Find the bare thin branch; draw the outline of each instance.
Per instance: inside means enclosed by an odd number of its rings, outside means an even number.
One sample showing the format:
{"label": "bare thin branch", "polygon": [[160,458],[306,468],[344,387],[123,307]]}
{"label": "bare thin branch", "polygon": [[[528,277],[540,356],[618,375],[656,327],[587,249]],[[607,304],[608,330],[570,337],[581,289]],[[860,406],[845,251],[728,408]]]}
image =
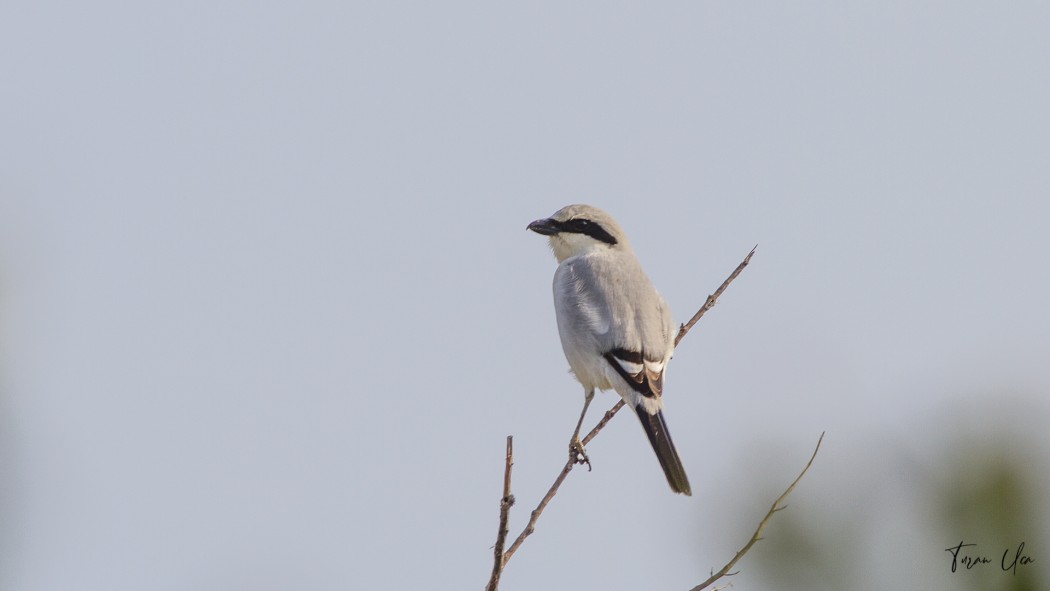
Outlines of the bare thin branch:
{"label": "bare thin branch", "polygon": [[529,522],[505,553],[504,560],[504,566],[521,545],[527,537],[535,531],[535,525],[546,506],[551,501],[566,478],[573,468],[577,463],[574,459],[570,459],[563,468],[548,491],[544,496],[536,508],[532,511]]}
{"label": "bare thin branch", "polygon": [[720,579],[735,573],[729,572],[743,556],[761,539],[762,532],[771,520],[774,514],[784,508],[782,504],[788,495],[792,492],[811,466],[820,448],[825,433],[822,433],[811,457],[799,475],[791,484],[776,500],[758,526],[753,535],[746,545],[737,552],[735,556],[718,571],[700,585],[694,587],[689,591],[701,591]]}
{"label": "bare thin branch", "polygon": [[621,409],[625,406],[625,402],[621,399],[608,411],[604,414],[602,419],[598,423],[581,441],[584,446],[597,436],[598,434],[616,414]]}
{"label": "bare thin branch", "polygon": [[[531,514],[529,523],[512,544],[505,555],[504,563],[512,556],[528,536],[534,532],[534,527],[536,522],[549,502],[555,495],[563,482],[578,462],[571,458],[566,464],[535,510]],[[621,399],[617,404],[604,414],[600,421],[581,441],[584,446],[595,437],[625,404]]]}
{"label": "bare thin branch", "polygon": [[494,549],[494,567],[486,591],[494,591],[498,589],[499,581],[505,561],[504,554],[504,548],[508,531],[508,522],[510,509],[514,502],[514,498],[511,494],[511,478],[513,462],[513,437],[508,435],[506,447],[505,470],[503,492],[503,496],[500,503],[500,511],[499,526],[496,543]]}
{"label": "bare thin branch", "polygon": [[513,436],[507,436],[506,460],[505,467],[504,490],[504,499],[509,499],[510,504],[513,504],[513,499],[510,499],[511,495],[511,480],[513,461]]}
{"label": "bare thin branch", "polygon": [[[527,537],[535,531],[535,525],[545,508],[557,493],[560,487],[576,464],[575,458],[570,458],[560,472],[553,483],[536,508],[532,512],[528,523],[504,554],[503,561],[504,567]],[[735,280],[749,263],[757,247],[756,245],[713,294],[709,295],[705,303],[687,323],[681,326],[674,343],[675,347],[707,311],[713,307],[718,299],[731,283]],[[584,446],[595,438],[598,434],[619,411],[626,405],[621,399],[610,410],[606,412],[598,423],[581,441]]]}
{"label": "bare thin branch", "polygon": [[689,321],[681,326],[680,330],[675,339],[674,343],[676,347],[685,336],[707,311],[712,308],[731,282],[735,280],[749,263],[753,255],[757,249],[757,244],[719,287],[715,292],[709,295],[703,306],[697,311]]}

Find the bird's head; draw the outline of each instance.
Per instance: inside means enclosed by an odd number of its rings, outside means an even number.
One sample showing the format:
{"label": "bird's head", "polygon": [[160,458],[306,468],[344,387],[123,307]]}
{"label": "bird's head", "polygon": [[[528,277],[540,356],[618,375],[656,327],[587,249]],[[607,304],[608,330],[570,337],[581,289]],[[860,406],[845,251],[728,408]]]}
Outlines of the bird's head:
{"label": "bird's head", "polygon": [[534,221],[528,225],[527,229],[549,237],[549,243],[559,263],[568,258],[603,249],[630,249],[627,239],[617,222],[607,213],[593,206],[582,204],[575,204],[564,207],[556,212],[551,217]]}

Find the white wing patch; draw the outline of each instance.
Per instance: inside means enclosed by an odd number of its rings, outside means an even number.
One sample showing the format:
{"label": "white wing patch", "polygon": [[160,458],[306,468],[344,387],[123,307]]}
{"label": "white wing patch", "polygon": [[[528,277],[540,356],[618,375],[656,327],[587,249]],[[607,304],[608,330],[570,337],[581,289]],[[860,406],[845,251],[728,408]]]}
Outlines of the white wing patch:
{"label": "white wing patch", "polygon": [[644,368],[644,364],[629,361],[614,357],[613,363],[617,363],[623,372],[633,376],[640,376]]}

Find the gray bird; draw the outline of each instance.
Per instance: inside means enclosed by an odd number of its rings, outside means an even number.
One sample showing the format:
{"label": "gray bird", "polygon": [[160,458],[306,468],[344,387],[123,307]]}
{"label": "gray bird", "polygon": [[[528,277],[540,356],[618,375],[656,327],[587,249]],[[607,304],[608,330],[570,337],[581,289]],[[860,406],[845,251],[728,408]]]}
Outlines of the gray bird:
{"label": "gray bird", "polygon": [[596,207],[580,204],[565,206],[549,218],[533,221],[526,228],[547,237],[559,265],[553,280],[555,311],[563,349],[573,374],[585,389],[585,402],[570,445],[570,455],[581,462],[589,462],[579,438],[580,429],[595,390],[615,390],[639,418],[671,487],[675,492],[691,495],[689,481],[664,421],[662,396],[665,370],[673,352],[676,329],[669,307],[652,284],[636,258],[624,232],[612,217]]}

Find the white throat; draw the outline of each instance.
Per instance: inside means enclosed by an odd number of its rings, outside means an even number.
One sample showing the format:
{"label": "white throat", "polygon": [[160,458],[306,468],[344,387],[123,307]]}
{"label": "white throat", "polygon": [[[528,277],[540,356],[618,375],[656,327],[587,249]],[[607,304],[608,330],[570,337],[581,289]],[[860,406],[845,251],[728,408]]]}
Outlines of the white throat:
{"label": "white throat", "polygon": [[561,233],[549,237],[549,243],[559,264],[566,259],[595,252],[608,251],[614,247],[589,236],[575,233]]}

